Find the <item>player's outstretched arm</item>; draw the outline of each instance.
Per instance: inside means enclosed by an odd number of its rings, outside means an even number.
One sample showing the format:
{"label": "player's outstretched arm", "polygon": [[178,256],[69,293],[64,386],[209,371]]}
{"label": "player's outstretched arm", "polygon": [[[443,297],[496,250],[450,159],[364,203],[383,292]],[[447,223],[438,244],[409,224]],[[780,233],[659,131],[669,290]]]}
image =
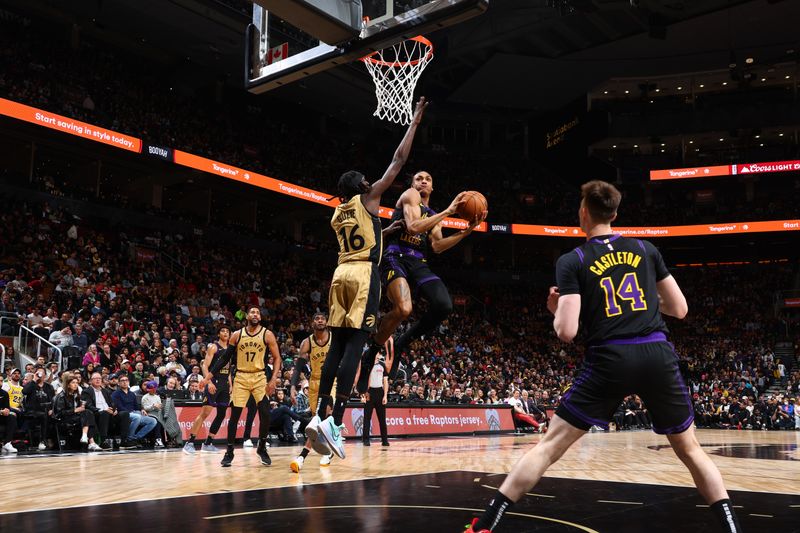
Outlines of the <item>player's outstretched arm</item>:
{"label": "player's outstretched arm", "polygon": [[688,312],[688,305],[685,297],[673,276],[670,275],[665,278],[657,282],[657,288],[660,304],[660,311],[664,314],[680,319],[684,318]]}
{"label": "player's outstretched arm", "polygon": [[395,153],[392,161],[381,179],[372,184],[371,190],[362,196],[362,201],[367,209],[370,213],[377,214],[381,196],[392,184],[402,168],[407,161],[417,128],[421,121],[428,104],[425,97],[421,97],[416,107],[412,121]]}

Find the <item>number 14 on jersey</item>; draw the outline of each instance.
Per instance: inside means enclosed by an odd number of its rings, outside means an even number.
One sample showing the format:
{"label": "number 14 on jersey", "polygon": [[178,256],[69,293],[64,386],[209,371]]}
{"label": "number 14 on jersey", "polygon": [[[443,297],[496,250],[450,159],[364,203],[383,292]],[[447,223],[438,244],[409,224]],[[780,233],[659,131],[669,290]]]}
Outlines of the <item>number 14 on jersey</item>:
{"label": "number 14 on jersey", "polygon": [[644,293],[639,284],[637,276],[635,272],[628,272],[622,279],[618,287],[616,287],[611,277],[605,277],[600,280],[600,284],[605,294],[605,309],[607,317],[611,317],[621,315],[623,311],[622,306],[624,302],[630,302],[631,311],[643,311],[647,309],[647,305],[644,297]]}

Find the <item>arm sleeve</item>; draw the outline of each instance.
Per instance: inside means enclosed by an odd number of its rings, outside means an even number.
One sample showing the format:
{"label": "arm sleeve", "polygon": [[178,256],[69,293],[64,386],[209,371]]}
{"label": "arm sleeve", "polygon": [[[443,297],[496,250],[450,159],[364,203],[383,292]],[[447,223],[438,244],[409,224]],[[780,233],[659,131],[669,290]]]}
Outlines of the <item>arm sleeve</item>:
{"label": "arm sleeve", "polygon": [[658,249],[653,244],[648,241],[642,241],[644,242],[648,257],[655,268],[656,277],[656,281],[660,281],[671,275],[665,264],[663,257]]}
{"label": "arm sleeve", "polygon": [[291,378],[291,385],[293,388],[297,386],[299,379],[299,374],[303,371],[307,361],[305,358],[299,356],[295,359],[293,371]]}
{"label": "arm sleeve", "polygon": [[232,354],[236,352],[236,345],[229,345],[229,346],[224,355],[217,360],[216,363],[212,364],[209,368],[209,372],[214,375],[215,375],[231,361]]}
{"label": "arm sleeve", "polygon": [[579,271],[580,273],[581,263],[578,254],[574,250],[561,256],[558,260],[556,266],[556,284],[561,295],[580,294]]}
{"label": "arm sleeve", "polygon": [[[268,331],[267,328],[263,328],[262,339],[266,348],[264,352],[264,373],[268,382],[272,379],[273,369],[269,365],[269,359],[271,356],[271,349],[266,336]],[[277,362],[273,363],[277,365]]]}

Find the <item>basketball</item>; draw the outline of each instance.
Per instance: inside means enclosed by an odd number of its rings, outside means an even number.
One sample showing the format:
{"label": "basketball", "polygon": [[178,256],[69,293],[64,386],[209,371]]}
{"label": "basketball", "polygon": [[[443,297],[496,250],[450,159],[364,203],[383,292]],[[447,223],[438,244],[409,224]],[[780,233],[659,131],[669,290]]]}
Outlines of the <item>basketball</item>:
{"label": "basketball", "polygon": [[458,215],[463,219],[471,222],[480,217],[483,211],[488,210],[488,204],[486,199],[482,193],[475,191],[466,191],[466,201],[458,207]]}

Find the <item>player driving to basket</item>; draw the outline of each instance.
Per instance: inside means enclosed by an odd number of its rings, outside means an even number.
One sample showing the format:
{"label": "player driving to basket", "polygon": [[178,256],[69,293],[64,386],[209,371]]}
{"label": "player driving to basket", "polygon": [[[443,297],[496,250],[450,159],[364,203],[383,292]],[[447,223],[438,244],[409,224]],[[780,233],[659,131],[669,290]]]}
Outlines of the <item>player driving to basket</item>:
{"label": "player driving to basket", "polygon": [[341,203],[336,209],[331,220],[331,226],[339,242],[339,263],[334,273],[329,294],[330,324],[333,336],[332,344],[323,368],[320,384],[318,411],[329,400],[334,380],[338,383],[332,416],[319,424],[319,434],[338,457],[344,458],[345,454],[341,432],[345,407],[359,367],[362,350],[370,333],[374,332],[377,324],[381,287],[378,268],[382,253],[382,229],[378,215],[381,196],[392,184],[407,160],[417,128],[421,121],[427,105],[424,97],[417,103],[413,119],[382,178],[371,185],[359,171],[348,171],[340,177],[337,188]]}

